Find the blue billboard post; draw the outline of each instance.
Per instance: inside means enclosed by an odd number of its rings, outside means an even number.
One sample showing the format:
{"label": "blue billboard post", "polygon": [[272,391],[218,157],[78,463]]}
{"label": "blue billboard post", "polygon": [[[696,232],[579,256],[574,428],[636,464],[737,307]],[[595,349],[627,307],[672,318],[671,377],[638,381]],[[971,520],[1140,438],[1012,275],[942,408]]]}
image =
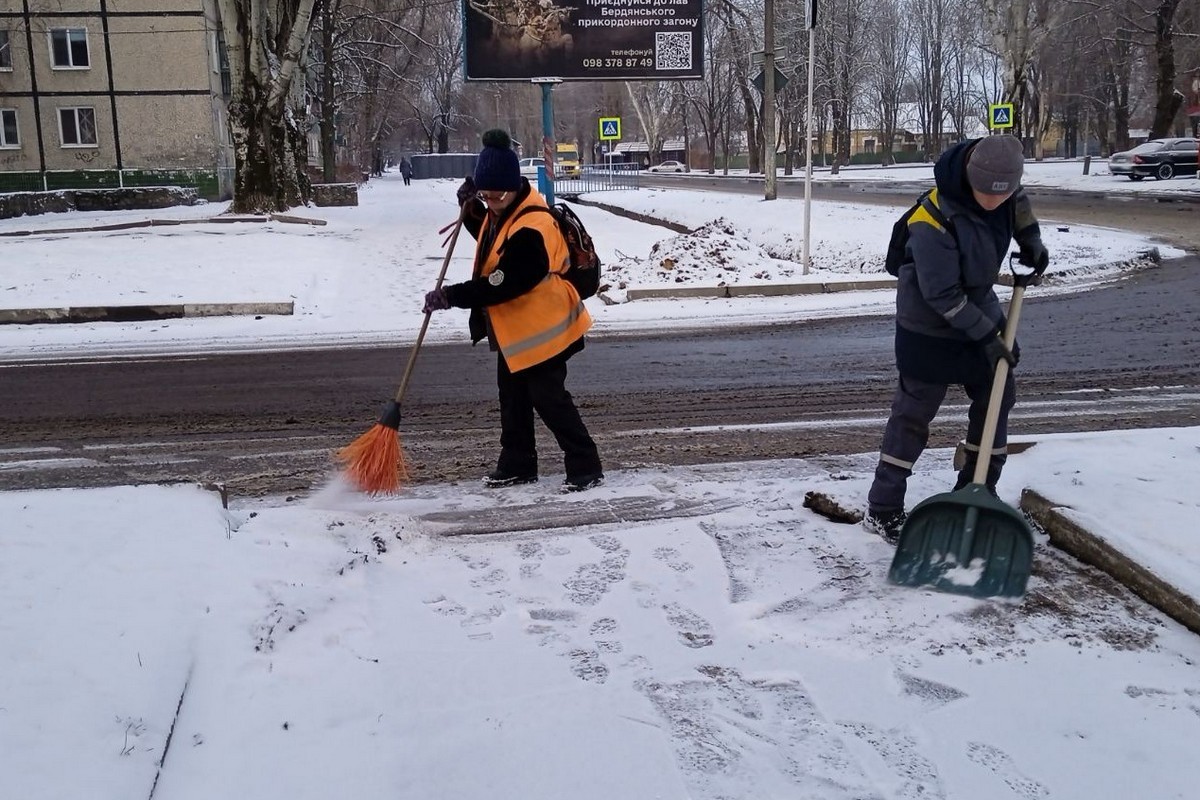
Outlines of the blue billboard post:
{"label": "blue billboard post", "polygon": [[532,82],[540,85],[542,98],[543,146],[544,167],[538,169],[538,188],[548,204],[552,205],[555,201],[554,194],[554,160],[555,156],[554,125],[552,98],[552,92],[555,85],[562,82],[559,78],[533,78]]}

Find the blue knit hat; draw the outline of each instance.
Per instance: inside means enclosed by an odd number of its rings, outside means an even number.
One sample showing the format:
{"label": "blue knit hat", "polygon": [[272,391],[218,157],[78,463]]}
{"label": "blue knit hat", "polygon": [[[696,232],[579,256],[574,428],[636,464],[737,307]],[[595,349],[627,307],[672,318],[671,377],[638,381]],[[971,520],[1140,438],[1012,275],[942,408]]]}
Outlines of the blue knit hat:
{"label": "blue knit hat", "polygon": [[484,133],[482,137],[483,148],[477,159],[473,179],[478,190],[513,191],[520,189],[521,183],[519,160],[517,154],[511,147],[511,139],[508,133],[501,129],[493,129]]}

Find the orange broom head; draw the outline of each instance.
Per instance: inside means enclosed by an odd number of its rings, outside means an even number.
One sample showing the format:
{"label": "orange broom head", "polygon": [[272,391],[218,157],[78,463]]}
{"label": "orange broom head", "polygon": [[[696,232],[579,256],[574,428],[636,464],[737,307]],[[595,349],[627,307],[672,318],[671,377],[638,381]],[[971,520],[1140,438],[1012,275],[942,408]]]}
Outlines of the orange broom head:
{"label": "orange broom head", "polygon": [[400,443],[397,429],[378,422],[364,434],[337,452],[336,457],[342,463],[345,475],[358,490],[370,494],[393,494],[397,492],[402,482],[407,482],[409,478],[408,468]]}

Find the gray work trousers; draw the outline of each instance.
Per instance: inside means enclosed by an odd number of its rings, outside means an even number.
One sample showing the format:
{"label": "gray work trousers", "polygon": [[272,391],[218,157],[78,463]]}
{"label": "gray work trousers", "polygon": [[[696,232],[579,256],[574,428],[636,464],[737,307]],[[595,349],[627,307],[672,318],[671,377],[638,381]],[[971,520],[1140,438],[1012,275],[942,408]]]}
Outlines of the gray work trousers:
{"label": "gray work trousers", "polygon": [[[868,505],[870,513],[885,514],[903,510],[908,477],[912,474],[915,463],[927,445],[930,424],[936,415],[947,393],[948,385],[927,383],[901,374],[892,402],[891,413],[885,429],[879,460],[868,496]],[[962,384],[970,401],[966,442],[966,465],[960,470],[956,488],[961,488],[973,480],[991,389],[991,381],[983,383]],[[1015,383],[1010,370],[1002,398],[998,422],[986,479],[987,488],[994,491],[1007,457],[1007,423],[1009,414],[1015,402]]]}

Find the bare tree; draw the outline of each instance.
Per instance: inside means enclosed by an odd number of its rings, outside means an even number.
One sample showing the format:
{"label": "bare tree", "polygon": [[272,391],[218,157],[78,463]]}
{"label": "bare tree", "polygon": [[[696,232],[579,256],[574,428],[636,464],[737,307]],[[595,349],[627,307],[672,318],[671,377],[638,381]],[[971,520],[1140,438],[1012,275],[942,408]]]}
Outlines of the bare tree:
{"label": "bare tree", "polygon": [[[918,117],[922,130],[922,149],[928,158],[934,158],[941,150],[945,110],[946,64],[947,60],[949,24],[952,17],[952,0],[909,0],[909,10],[916,23],[917,70],[915,76]],[[993,2],[1005,0],[985,0]]]}
{"label": "bare tree", "polygon": [[218,0],[231,77],[231,98],[229,104],[229,122],[235,157],[234,197],[231,209],[238,212],[279,211],[308,202],[309,186],[306,174],[307,144],[303,122],[304,110],[294,93],[306,56],[315,0]]}
{"label": "bare tree", "polygon": [[870,58],[870,69],[866,77],[867,99],[871,110],[866,116],[878,125],[882,164],[895,164],[893,149],[899,126],[899,108],[908,78],[912,56],[913,37],[911,20],[894,0],[881,0],[874,11],[869,38]]}
{"label": "bare tree", "polygon": [[1052,29],[1057,26],[1065,5],[1051,0],[984,0],[983,5],[991,32],[993,46],[1006,65],[1005,98],[1016,106],[1015,133],[1022,138],[1028,125],[1037,121],[1037,105],[1030,100],[1030,95],[1037,91],[1035,84],[1039,76],[1036,71],[1036,62]]}
{"label": "bare tree", "polygon": [[696,111],[699,123],[709,157],[709,173],[715,170],[717,144],[729,119],[729,107],[732,100],[731,84],[734,78],[730,65],[729,40],[726,30],[717,25],[707,25],[704,32],[706,40],[704,51],[705,63],[704,80],[690,84],[686,90],[688,101]]}
{"label": "bare tree", "polygon": [[649,151],[648,155],[652,163],[660,160],[663,142],[672,117],[669,113],[673,92],[672,83],[665,81],[625,82],[628,97],[646,140]]}
{"label": "bare tree", "polygon": [[458,6],[445,6],[447,13],[440,14],[431,22],[424,62],[411,88],[411,94],[404,99],[408,109],[408,119],[420,128],[426,141],[427,152],[448,152],[450,135],[466,117],[460,106],[463,88],[462,83],[463,46]]}
{"label": "bare tree", "polygon": [[839,167],[849,163],[855,109],[871,66],[863,56],[867,46],[868,31],[866,6],[859,0],[832,0],[823,7],[828,11],[822,22],[828,30],[829,52],[829,69],[828,78],[831,96],[833,150],[835,157],[832,173],[837,174]]}

